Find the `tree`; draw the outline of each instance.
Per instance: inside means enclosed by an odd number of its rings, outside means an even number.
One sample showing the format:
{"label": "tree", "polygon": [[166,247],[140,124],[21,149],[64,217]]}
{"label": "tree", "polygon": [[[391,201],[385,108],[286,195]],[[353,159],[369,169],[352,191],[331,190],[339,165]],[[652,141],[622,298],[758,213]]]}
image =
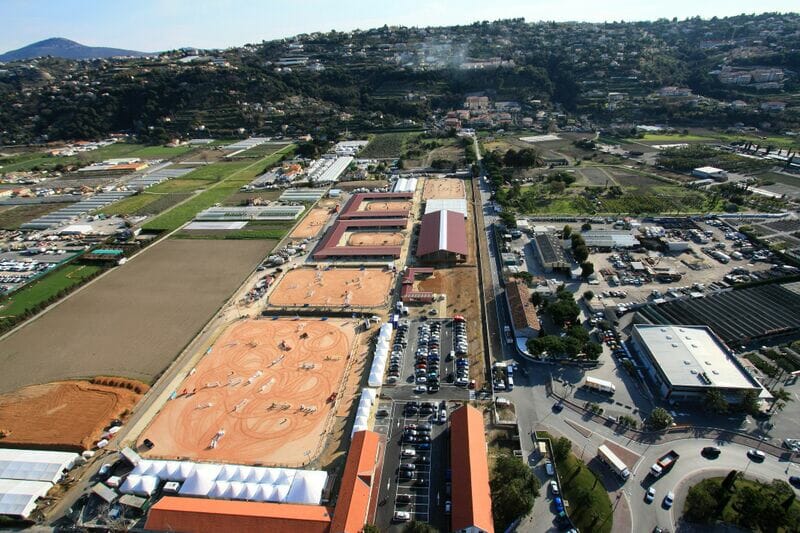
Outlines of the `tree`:
{"label": "tree", "polygon": [[362,533],[381,533],[381,529],[377,526],[372,524],[365,524],[362,529]]}
{"label": "tree", "polygon": [[531,302],[537,307],[542,304],[544,298],[543,297],[541,293],[537,292],[533,292],[531,296]]}
{"label": "tree", "polygon": [[403,533],[438,533],[438,530],[432,526],[424,522],[420,522],[415,520],[408,523],[403,529]]}
{"label": "tree", "polygon": [[564,437],[560,437],[552,443],[553,449],[554,458],[557,463],[560,463],[566,460],[569,455],[571,451],[572,446],[572,442],[568,438]]}
{"label": "tree", "polygon": [[573,249],[573,255],[576,261],[580,263],[584,263],[589,257],[589,252],[588,248],[584,245],[579,245]]}
{"label": "tree", "polygon": [[593,342],[588,342],[584,347],[584,352],[587,358],[594,361],[598,360],[603,351],[602,347],[599,343]]}
{"label": "tree", "polygon": [[758,397],[758,392],[752,391],[748,391],[741,395],[741,399],[740,406],[743,411],[752,416],[756,416],[760,411],[760,401]]}
{"label": "tree", "polygon": [[648,425],[655,430],[659,430],[664,429],[670,426],[674,423],[674,420],[667,410],[661,407],[656,407],[650,414],[647,420]]}
{"label": "tree", "polygon": [[585,279],[589,278],[594,272],[594,267],[593,263],[588,261],[581,262],[581,276]]}
{"label": "tree", "polygon": [[592,226],[589,222],[585,222],[587,223],[582,224],[581,229],[583,231],[591,231],[592,227]]}
{"label": "tree", "polygon": [[[772,404],[770,408],[770,412],[776,409],[781,410],[789,401],[793,401],[792,395],[782,387],[778,388],[778,389],[771,391],[774,399]],[[783,406],[779,406],[779,404],[783,404]]]}
{"label": "tree", "polygon": [[716,389],[711,389],[706,394],[704,400],[704,407],[709,411],[713,413],[722,414],[726,413],[728,410],[729,404],[720,391]]}
{"label": "tree", "polygon": [[518,517],[526,515],[532,508],[535,497],[539,495],[539,483],[530,468],[518,458],[505,454],[498,457],[491,475],[490,485],[492,500],[492,507],[495,523],[495,529],[499,531],[505,530],[509,524]]}
{"label": "tree", "polygon": [[513,212],[509,211],[510,210],[503,209],[499,215],[501,222],[508,228],[516,228],[517,224],[516,221],[516,217]]}
{"label": "tree", "polygon": [[572,229],[570,225],[565,225],[562,231],[562,235],[563,239],[569,239],[572,234]]}
{"label": "tree", "polygon": [[583,293],[583,297],[587,302],[590,301],[594,298],[595,294],[591,290],[587,290]]}
{"label": "tree", "polygon": [[684,510],[684,515],[687,520],[691,522],[704,523],[711,523],[714,519],[717,506],[717,502],[713,495],[709,493],[704,484],[701,483],[690,488],[686,498]]}
{"label": "tree", "polygon": [[732,491],[734,487],[735,483],[741,476],[740,472],[734,469],[729,472],[724,479],[721,485],[721,490],[726,493]]}
{"label": "tree", "polygon": [[580,309],[571,296],[569,300],[560,298],[555,302],[549,305],[547,309],[547,313],[558,327],[562,327],[568,322],[575,323],[580,313]]}

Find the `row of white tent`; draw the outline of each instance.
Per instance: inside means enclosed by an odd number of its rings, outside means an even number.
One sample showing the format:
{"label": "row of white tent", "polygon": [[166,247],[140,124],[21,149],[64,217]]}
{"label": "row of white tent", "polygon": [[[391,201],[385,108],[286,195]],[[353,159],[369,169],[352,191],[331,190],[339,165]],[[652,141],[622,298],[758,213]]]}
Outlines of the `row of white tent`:
{"label": "row of white tent", "polygon": [[139,462],[120,487],[120,493],[150,496],[157,488],[162,481],[174,481],[183,483],[179,491],[179,495],[254,501],[319,505],[322,497],[322,492],[327,482],[327,473],[323,471],[258,467],[177,461],[148,460],[144,459]]}
{"label": "row of white tent", "polygon": [[351,434],[351,438],[354,433],[361,431],[368,430],[368,421],[372,406],[377,396],[377,392],[375,389],[363,388],[357,408],[356,416],[353,428]]}
{"label": "row of white tent", "polygon": [[36,506],[36,500],[46,495],[56,482],[58,482],[66,471],[72,468],[80,456],[76,453],[38,450],[14,449],[0,449],[0,515],[9,515],[27,518]]}
{"label": "row of white tent", "polygon": [[379,332],[377,345],[368,380],[369,387],[379,387],[383,382],[383,377],[386,367],[389,351],[389,345],[392,329],[392,325],[387,323],[382,325]]}
{"label": "row of white tent", "polygon": [[414,177],[410,178],[399,178],[395,183],[393,188],[393,192],[402,192],[411,193],[415,192],[417,185],[417,178]]}

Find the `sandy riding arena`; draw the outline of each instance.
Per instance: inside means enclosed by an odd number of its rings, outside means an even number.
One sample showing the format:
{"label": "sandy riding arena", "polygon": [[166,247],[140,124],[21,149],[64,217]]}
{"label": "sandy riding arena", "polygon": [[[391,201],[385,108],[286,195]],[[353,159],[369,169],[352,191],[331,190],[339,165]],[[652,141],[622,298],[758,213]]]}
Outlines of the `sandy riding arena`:
{"label": "sandy riding arena", "polygon": [[346,238],[347,245],[352,246],[401,246],[405,237],[400,233],[394,232],[355,232]]}
{"label": "sandy riding arena", "polygon": [[178,458],[248,464],[300,466],[312,460],[321,452],[356,339],[355,320],[282,320],[251,320],[235,323],[227,329],[178,389],[177,396],[166,404],[142,436],[150,439],[156,446],[144,455],[166,458]]}
{"label": "sandy riding arena", "polygon": [[412,207],[412,203],[408,201],[365,201],[362,205],[364,211],[409,211]]}
{"label": "sandy riding arena", "polygon": [[358,307],[373,308],[387,305],[393,278],[392,272],[380,269],[335,268],[328,270],[322,270],[310,268],[299,268],[288,272],[279,280],[268,297],[269,305],[277,307]]}
{"label": "sandy riding arena", "polygon": [[331,216],[330,210],[322,208],[312,208],[305,217],[290,235],[289,237],[293,239],[311,238],[317,236]]}
{"label": "sandy riding arena", "polygon": [[116,418],[131,410],[148,387],[138,382],[116,378],[95,378],[92,383],[85,381],[68,381],[29,386],[4,395],[0,396],[0,430],[9,433],[7,437],[0,438],[0,444],[40,445],[78,449],[91,449],[94,442],[99,440],[104,427]]}
{"label": "sandy riding arena", "polygon": [[464,180],[453,178],[435,179],[437,178],[427,178],[424,184],[423,195],[423,199],[465,199],[465,185]]}

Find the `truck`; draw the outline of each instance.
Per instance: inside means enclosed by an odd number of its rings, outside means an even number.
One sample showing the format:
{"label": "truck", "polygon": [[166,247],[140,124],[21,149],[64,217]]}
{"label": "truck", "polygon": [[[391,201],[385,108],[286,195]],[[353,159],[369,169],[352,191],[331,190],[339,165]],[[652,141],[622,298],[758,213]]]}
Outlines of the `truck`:
{"label": "truck", "polygon": [[508,345],[514,344],[514,337],[510,326],[506,325],[505,327],[504,325],[504,334],[506,342]]}
{"label": "truck", "polygon": [[623,481],[628,479],[630,476],[630,472],[625,463],[618,457],[605,445],[598,446],[598,458],[620,477]]}
{"label": "truck", "polygon": [[679,459],[679,454],[673,450],[671,450],[661,457],[651,466],[650,471],[653,477],[660,477],[663,473],[668,471],[675,463]]}
{"label": "truck", "polygon": [[589,376],[586,376],[584,386],[585,388],[613,395],[616,389],[615,385],[611,382]]}

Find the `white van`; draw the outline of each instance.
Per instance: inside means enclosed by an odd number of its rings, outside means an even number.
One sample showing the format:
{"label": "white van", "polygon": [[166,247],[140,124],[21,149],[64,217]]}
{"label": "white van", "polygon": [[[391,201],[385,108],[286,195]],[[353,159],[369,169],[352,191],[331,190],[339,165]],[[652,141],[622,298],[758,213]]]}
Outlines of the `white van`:
{"label": "white van", "polygon": [[403,449],[401,452],[401,456],[404,457],[415,457],[416,455],[416,450],[412,449]]}

